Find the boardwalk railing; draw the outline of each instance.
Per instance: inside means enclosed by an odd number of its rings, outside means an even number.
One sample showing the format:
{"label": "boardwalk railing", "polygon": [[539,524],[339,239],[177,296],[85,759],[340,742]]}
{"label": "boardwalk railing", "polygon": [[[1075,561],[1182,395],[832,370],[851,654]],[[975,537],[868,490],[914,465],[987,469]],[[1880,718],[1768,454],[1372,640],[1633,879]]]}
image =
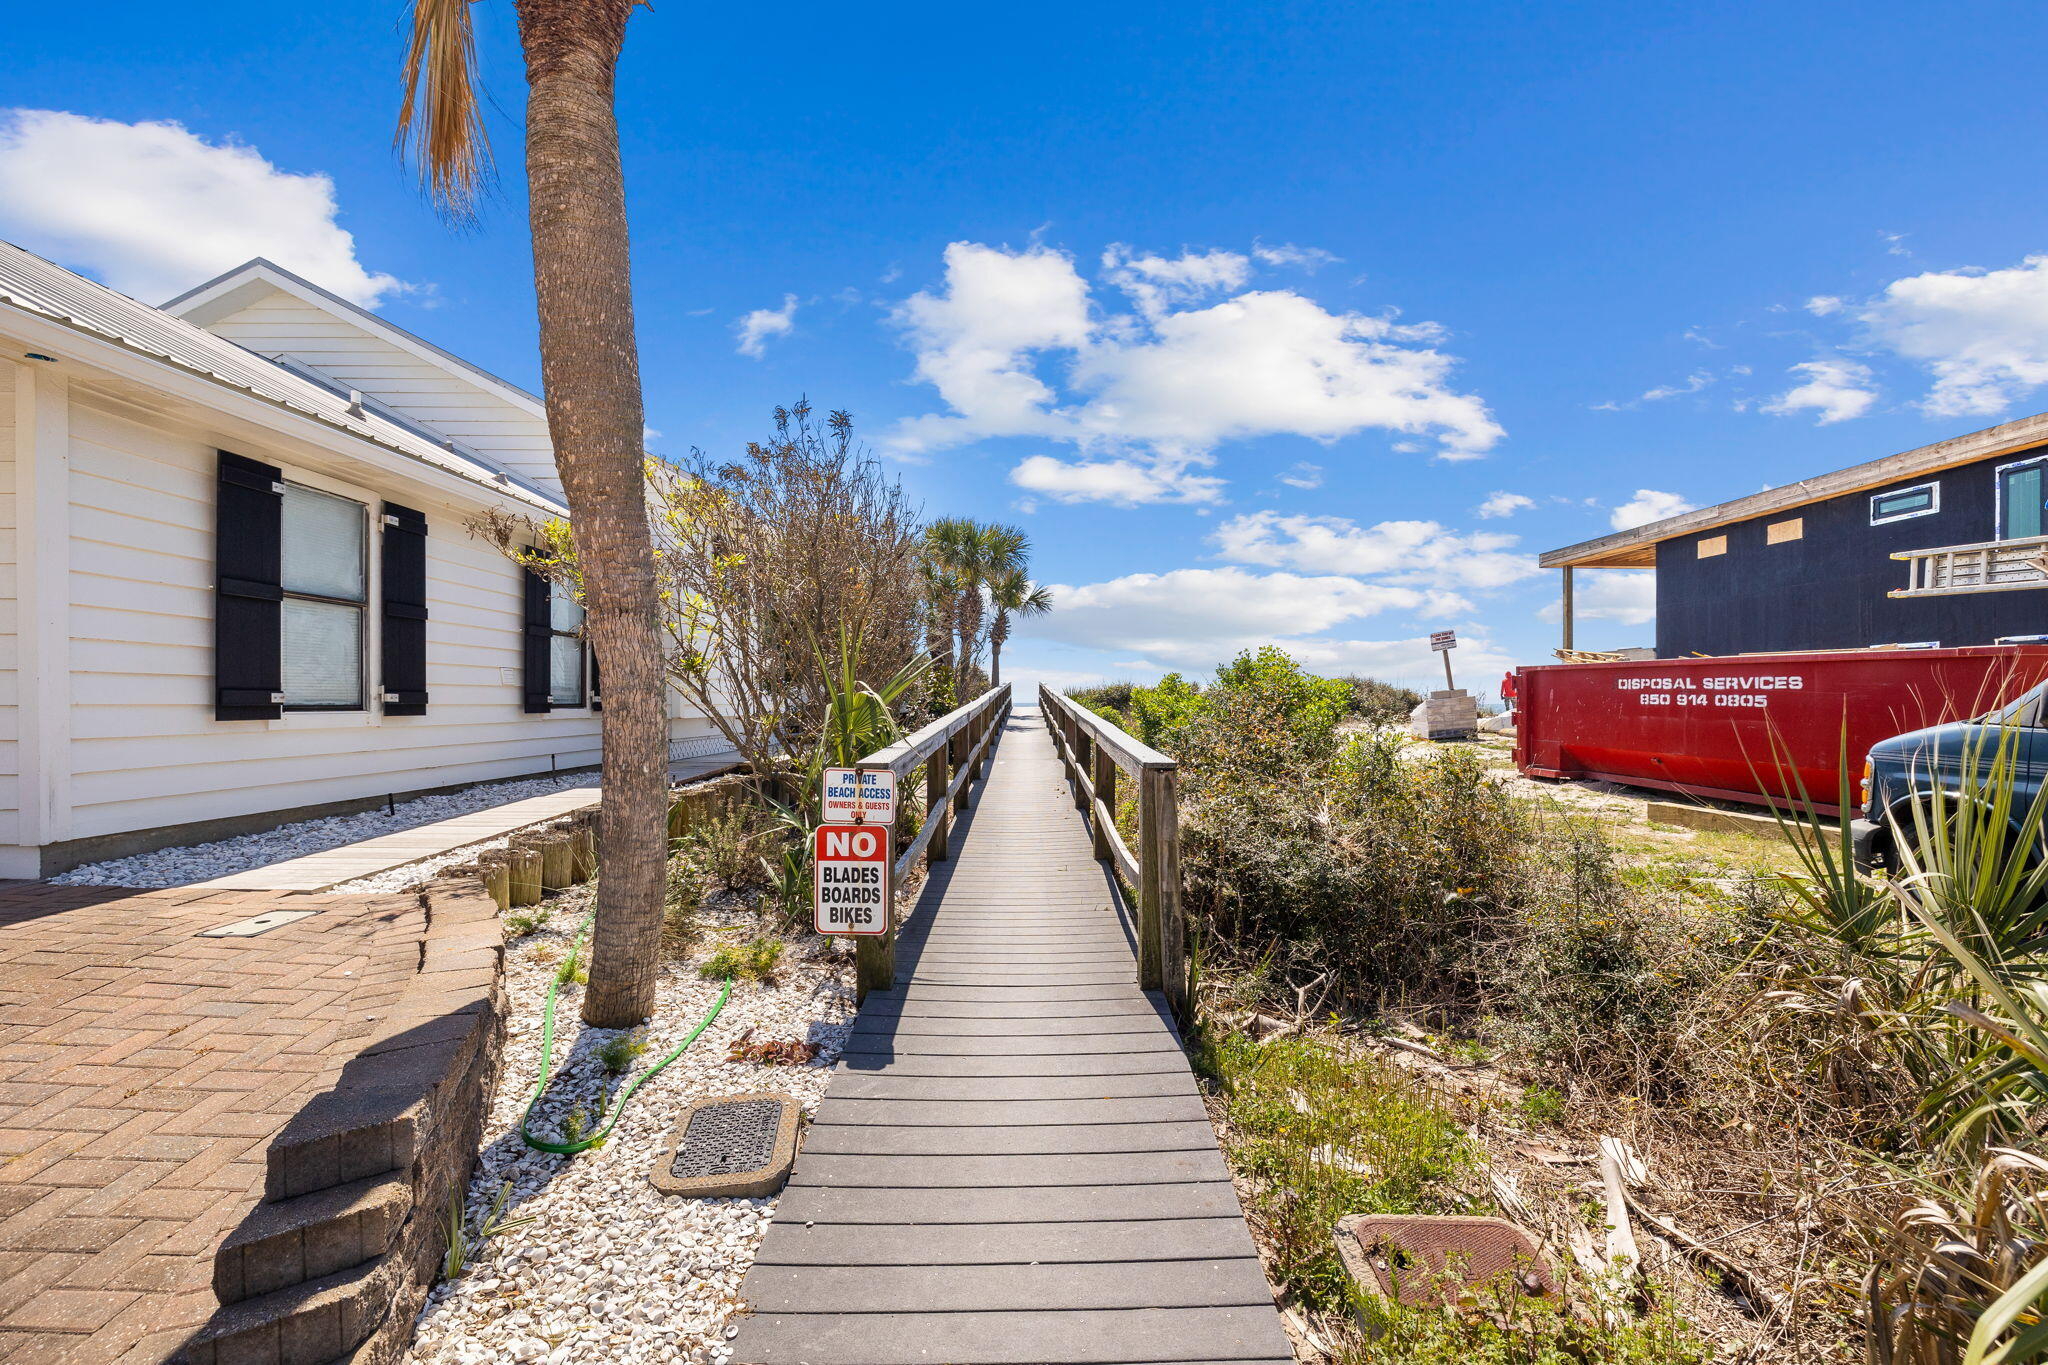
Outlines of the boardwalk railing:
{"label": "boardwalk railing", "polygon": [[[930,863],[950,857],[949,836],[953,813],[968,809],[973,781],[985,771],[993,742],[1011,708],[1011,687],[1005,684],[942,716],[897,743],[857,761],[859,771],[889,771],[895,776],[898,793],[908,793],[912,773],[922,764],[924,771],[925,810],[921,826],[904,844],[894,863],[892,884],[900,884],[922,854]],[[884,935],[857,939],[857,986],[861,999],[871,990],[888,990],[894,987],[896,924],[892,905],[889,928]]]}
{"label": "boardwalk railing", "polygon": [[[1136,898],[1139,984],[1145,990],[1163,990],[1178,1019],[1189,1021],[1190,987],[1181,894],[1177,762],[1043,684],[1039,691],[1042,714],[1058,749],[1078,808],[1091,826],[1096,858],[1109,862]],[[1137,783],[1137,854],[1126,844],[1117,826],[1119,773]]]}

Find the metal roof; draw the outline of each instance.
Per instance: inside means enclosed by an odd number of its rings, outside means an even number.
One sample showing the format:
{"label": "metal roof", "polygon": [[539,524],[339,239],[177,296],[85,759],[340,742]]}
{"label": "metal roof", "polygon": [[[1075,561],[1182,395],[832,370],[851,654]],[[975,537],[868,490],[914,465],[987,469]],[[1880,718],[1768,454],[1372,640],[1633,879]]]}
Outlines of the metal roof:
{"label": "metal roof", "polygon": [[325,385],[188,322],[101,285],[9,243],[0,240],[0,303],[104,340],[313,419],[358,438],[418,460],[499,493],[566,515],[560,501],[449,440],[437,442],[414,425],[400,423],[362,403],[352,404],[344,388]]}
{"label": "metal roof", "polygon": [[1750,495],[1543,553],[1538,560],[1540,567],[1655,567],[1657,542],[1775,513],[1783,512],[1850,493],[1905,482],[1963,464],[2048,444],[2048,413],[2037,414],[1847,468],[1771,488]]}

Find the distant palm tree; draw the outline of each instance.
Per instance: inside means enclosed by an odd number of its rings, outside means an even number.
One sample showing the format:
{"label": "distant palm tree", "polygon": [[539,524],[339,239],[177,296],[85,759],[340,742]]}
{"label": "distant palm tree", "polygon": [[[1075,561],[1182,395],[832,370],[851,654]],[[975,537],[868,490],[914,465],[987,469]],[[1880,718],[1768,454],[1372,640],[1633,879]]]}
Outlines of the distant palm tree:
{"label": "distant palm tree", "polygon": [[998,576],[989,584],[989,598],[996,614],[990,630],[991,656],[990,684],[992,688],[1000,686],[1000,652],[1009,635],[1011,621],[1045,614],[1051,610],[1053,599],[1049,589],[1032,584],[1021,567]]}
{"label": "distant palm tree", "polygon": [[[667,848],[667,717],[652,546],[644,490],[644,421],[630,282],[626,209],[614,103],[614,77],[633,0],[513,0],[529,83],[525,152],[545,400],[555,458],[566,495],[586,608],[585,628],[603,677],[601,870],[583,1020],[598,1028],[632,1026],[654,1012]],[[414,0],[397,140],[416,157],[430,196],[458,220],[471,216],[491,165],[480,104],[471,0]]]}
{"label": "distant palm tree", "polygon": [[979,655],[987,613],[985,594],[993,581],[1012,572],[1022,572],[1029,560],[1029,539],[1019,527],[960,518],[943,518],[931,523],[926,532],[926,550],[950,599],[946,614],[952,635],[953,672],[957,685],[964,684]]}

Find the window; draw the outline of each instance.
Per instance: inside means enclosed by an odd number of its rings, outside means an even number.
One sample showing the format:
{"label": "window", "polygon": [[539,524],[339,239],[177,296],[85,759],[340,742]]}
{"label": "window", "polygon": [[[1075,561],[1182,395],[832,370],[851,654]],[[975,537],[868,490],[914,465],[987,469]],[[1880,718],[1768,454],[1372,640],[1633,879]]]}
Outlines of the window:
{"label": "window", "polygon": [[1803,518],[1794,518],[1770,524],[1767,528],[1767,544],[1774,545],[1803,539]]}
{"label": "window", "polygon": [[364,708],[365,623],[368,579],[366,507],[351,500],[288,482],[282,498],[281,559],[281,673],[285,708],[297,710],[354,710]]}
{"label": "window", "polygon": [[2038,459],[2001,466],[1997,471],[1998,539],[2036,538],[2044,534],[2044,504],[2048,504],[2048,486],[2044,486],[2044,472],[2048,472],[2048,462]]}
{"label": "window", "polygon": [[576,707],[585,704],[585,645],[580,633],[584,618],[583,609],[569,586],[556,582],[550,584],[550,676],[549,701],[556,706]]}
{"label": "window", "polygon": [[1870,524],[1874,526],[1894,521],[1931,514],[1939,511],[1939,483],[1932,482],[1874,494],[1870,497]]}
{"label": "window", "polygon": [[1723,535],[1702,538],[1696,544],[1697,557],[1701,559],[1723,555],[1727,550],[1727,537]]}

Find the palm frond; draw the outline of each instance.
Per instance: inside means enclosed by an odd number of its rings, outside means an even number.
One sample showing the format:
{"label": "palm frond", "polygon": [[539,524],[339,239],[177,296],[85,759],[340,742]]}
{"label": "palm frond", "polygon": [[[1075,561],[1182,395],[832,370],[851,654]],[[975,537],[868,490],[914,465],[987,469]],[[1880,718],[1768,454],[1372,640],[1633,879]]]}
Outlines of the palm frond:
{"label": "palm frond", "polygon": [[477,74],[477,54],[470,0],[412,0],[410,33],[403,68],[403,96],[394,140],[401,153],[417,161],[422,183],[430,198],[451,217],[469,218],[492,170]]}

